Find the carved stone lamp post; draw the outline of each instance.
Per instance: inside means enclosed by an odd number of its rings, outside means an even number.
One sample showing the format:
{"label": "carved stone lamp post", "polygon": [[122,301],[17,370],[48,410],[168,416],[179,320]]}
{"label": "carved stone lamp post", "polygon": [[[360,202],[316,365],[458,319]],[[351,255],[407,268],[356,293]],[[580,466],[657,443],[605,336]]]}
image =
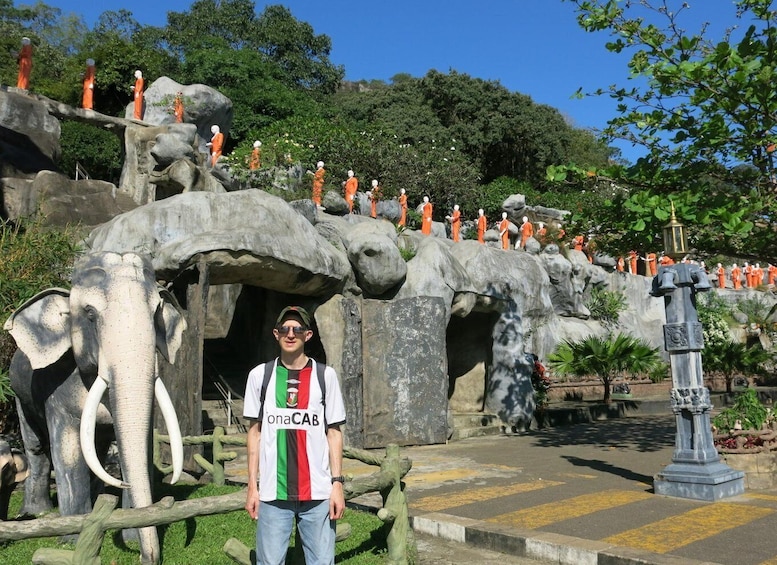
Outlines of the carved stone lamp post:
{"label": "carved stone lamp post", "polygon": [[[654,477],[654,490],[656,494],[685,498],[712,501],[744,493],[744,473],[732,469],[721,461],[713,442],[710,419],[711,403],[708,389],[704,386],[701,355],[703,344],[702,326],[698,319],[696,307],[696,293],[710,290],[711,286],[704,271],[695,264],[680,263],[661,267],[653,280],[651,295],[664,297],[666,317],[664,328],[665,349],[669,352],[672,376],[671,407],[676,419],[675,447],[671,463]],[[675,217],[673,203],[671,220],[663,229],[665,253],[676,260],[687,254],[687,242],[685,228]]]}

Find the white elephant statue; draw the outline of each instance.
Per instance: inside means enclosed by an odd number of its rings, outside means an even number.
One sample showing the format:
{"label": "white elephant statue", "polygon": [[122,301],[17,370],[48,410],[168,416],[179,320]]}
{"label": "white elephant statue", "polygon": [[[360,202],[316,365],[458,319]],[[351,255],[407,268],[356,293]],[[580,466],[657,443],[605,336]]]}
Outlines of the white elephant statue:
{"label": "white elephant statue", "polygon": [[[10,368],[11,385],[17,397],[22,436],[32,472],[25,486],[22,514],[36,515],[50,509],[49,479],[52,463],[55,470],[59,511],[63,515],[90,513],[92,502],[105,483],[125,489],[125,506],[144,507],[152,504],[151,479],[153,403],[156,396],[171,439],[174,483],[182,471],[183,451],[180,430],[173,405],[156,369],[156,349],[173,364],[187,324],[172,294],[157,285],[151,259],[147,256],[103,252],[84,255],[74,265],[71,291],[53,288],[40,293],[18,308],[4,324],[18,344]],[[158,564],[160,553],[156,527],[140,528],[141,563]],[[119,451],[122,481],[106,473],[102,462],[114,437]]]}
{"label": "white elephant statue", "polygon": [[17,484],[23,482],[29,475],[29,467],[27,458],[23,453],[16,449],[11,447],[7,441],[0,439],[0,520],[7,520],[10,497]]}

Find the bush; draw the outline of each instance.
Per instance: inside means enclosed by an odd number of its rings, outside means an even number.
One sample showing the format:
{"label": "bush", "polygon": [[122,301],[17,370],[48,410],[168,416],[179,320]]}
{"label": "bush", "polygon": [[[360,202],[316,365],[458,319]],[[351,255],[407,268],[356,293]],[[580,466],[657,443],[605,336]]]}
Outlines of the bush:
{"label": "bush", "polygon": [[756,390],[751,387],[736,395],[735,403],[730,407],[725,409],[713,419],[713,425],[722,433],[726,433],[735,428],[737,421],[741,423],[742,429],[749,430],[760,430],[769,416],[769,411],[763,404],[758,397]]}
{"label": "bush", "polygon": [[592,319],[600,321],[604,326],[612,326],[617,324],[620,313],[626,309],[626,297],[621,291],[610,291],[600,286],[595,286],[592,288],[591,295],[584,305],[590,310]]}

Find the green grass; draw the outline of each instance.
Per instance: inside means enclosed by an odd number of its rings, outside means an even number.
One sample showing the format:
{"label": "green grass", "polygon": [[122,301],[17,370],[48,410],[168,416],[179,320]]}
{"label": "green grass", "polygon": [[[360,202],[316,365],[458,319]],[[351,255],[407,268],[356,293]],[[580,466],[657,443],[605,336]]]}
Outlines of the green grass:
{"label": "green grass", "polygon": [[[158,527],[164,565],[234,565],[222,550],[224,543],[232,536],[253,549],[255,542],[255,523],[244,510],[231,513],[198,517],[186,521]],[[386,538],[382,522],[374,515],[348,508],[342,521],[350,524],[352,529],[350,537],[336,545],[336,560],[337,564],[360,565],[377,565],[385,562]],[[37,538],[0,545],[1,563],[14,564],[30,563],[35,550],[44,547],[63,547],[56,538]],[[119,531],[108,531],[105,537],[100,558],[102,563],[113,565],[137,565],[139,556],[137,544],[123,545]],[[180,500],[227,494],[241,489],[233,486],[217,487],[211,485],[179,486],[166,486],[159,496],[171,495]],[[15,516],[21,507],[22,499],[21,493],[16,492],[12,497],[8,516]]]}

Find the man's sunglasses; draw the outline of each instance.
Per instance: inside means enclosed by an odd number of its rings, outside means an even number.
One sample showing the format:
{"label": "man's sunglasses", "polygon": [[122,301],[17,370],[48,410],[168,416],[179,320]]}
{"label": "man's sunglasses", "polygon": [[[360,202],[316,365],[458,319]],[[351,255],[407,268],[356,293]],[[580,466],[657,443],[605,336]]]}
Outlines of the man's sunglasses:
{"label": "man's sunglasses", "polygon": [[307,329],[301,326],[284,326],[286,325],[275,328],[282,335],[288,335],[289,331],[293,332],[295,336],[300,336],[304,335]]}

